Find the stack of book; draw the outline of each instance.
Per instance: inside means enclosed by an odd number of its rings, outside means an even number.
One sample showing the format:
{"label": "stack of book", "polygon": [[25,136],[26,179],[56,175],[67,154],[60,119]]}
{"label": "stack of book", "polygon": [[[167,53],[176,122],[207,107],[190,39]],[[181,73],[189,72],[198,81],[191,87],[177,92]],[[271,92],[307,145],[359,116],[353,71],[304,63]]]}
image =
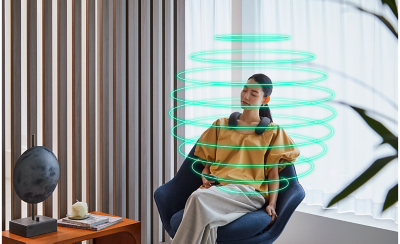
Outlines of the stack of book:
{"label": "stack of book", "polygon": [[121,217],[116,217],[100,215],[91,214],[88,218],[81,220],[79,220],[71,219],[67,217],[57,220],[57,225],[59,226],[77,228],[82,229],[93,230],[97,231],[118,223],[123,221]]}

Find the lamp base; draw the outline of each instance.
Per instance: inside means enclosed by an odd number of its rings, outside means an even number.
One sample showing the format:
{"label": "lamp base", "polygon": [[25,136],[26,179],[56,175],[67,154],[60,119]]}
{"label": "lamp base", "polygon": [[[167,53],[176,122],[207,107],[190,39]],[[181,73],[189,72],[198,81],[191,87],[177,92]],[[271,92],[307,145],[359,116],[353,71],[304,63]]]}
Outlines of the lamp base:
{"label": "lamp base", "polygon": [[57,220],[46,216],[36,215],[34,220],[30,217],[13,220],[12,219],[9,223],[9,231],[10,233],[25,237],[30,237],[57,231]]}

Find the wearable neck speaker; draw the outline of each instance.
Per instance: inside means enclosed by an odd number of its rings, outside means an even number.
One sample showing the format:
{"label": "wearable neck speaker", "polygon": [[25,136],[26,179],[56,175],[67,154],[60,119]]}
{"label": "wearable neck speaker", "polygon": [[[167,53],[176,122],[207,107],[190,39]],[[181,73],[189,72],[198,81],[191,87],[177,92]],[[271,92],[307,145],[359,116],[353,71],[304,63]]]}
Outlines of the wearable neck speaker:
{"label": "wearable neck speaker", "polygon": [[[264,132],[266,128],[259,128],[261,127],[265,127],[269,125],[270,123],[270,119],[267,117],[260,117],[261,121],[260,122],[255,129],[255,132],[259,135],[260,135]],[[231,114],[229,118],[229,126],[231,127],[236,127],[237,125],[237,120],[241,113],[237,112],[235,112]],[[234,128],[230,128],[232,129]]]}

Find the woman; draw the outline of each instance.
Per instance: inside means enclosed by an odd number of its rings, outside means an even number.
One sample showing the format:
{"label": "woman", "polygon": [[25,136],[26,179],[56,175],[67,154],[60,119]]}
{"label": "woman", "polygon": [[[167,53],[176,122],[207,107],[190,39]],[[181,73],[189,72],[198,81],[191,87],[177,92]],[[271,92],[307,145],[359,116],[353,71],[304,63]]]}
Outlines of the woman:
{"label": "woman", "polygon": [[[194,153],[201,161],[205,167],[202,173],[217,176],[220,183],[216,185],[210,185],[215,182],[202,177],[203,183],[187,200],[182,221],[172,241],[173,244],[208,243],[216,243],[218,226],[223,226],[239,218],[247,213],[255,211],[266,205],[266,211],[271,217],[271,225],[278,217],[275,211],[278,192],[270,192],[279,188],[279,172],[285,167],[285,163],[293,163],[301,153],[293,141],[280,126],[273,122],[268,104],[272,90],[272,82],[265,74],[253,74],[248,80],[241,93],[241,105],[243,113],[234,113],[228,118],[217,119],[201,136],[198,142]],[[267,128],[261,129],[257,128],[266,121]],[[253,164],[264,165],[264,167],[251,167]],[[239,167],[244,164],[250,167]],[[271,181],[268,183],[262,182],[266,180]],[[250,150],[251,146],[257,150]],[[250,126],[254,128],[244,129]]]}

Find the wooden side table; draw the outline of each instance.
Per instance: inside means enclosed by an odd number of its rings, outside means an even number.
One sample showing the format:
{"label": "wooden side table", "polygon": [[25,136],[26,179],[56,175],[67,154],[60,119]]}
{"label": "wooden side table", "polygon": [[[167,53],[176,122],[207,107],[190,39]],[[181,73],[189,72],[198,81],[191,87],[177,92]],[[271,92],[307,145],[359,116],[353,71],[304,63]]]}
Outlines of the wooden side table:
{"label": "wooden side table", "polygon": [[[141,240],[141,225],[139,221],[123,218],[123,221],[99,231],[96,231],[57,226],[57,232],[54,232],[27,238],[12,234],[7,231],[2,231],[2,241],[4,244],[25,243],[30,243],[34,244],[39,243],[43,244],[46,243],[74,243],[85,240],[92,239],[94,244],[123,243],[127,243],[140,244]],[[91,212],[94,214],[118,217],[118,216],[111,215],[99,212]]]}

